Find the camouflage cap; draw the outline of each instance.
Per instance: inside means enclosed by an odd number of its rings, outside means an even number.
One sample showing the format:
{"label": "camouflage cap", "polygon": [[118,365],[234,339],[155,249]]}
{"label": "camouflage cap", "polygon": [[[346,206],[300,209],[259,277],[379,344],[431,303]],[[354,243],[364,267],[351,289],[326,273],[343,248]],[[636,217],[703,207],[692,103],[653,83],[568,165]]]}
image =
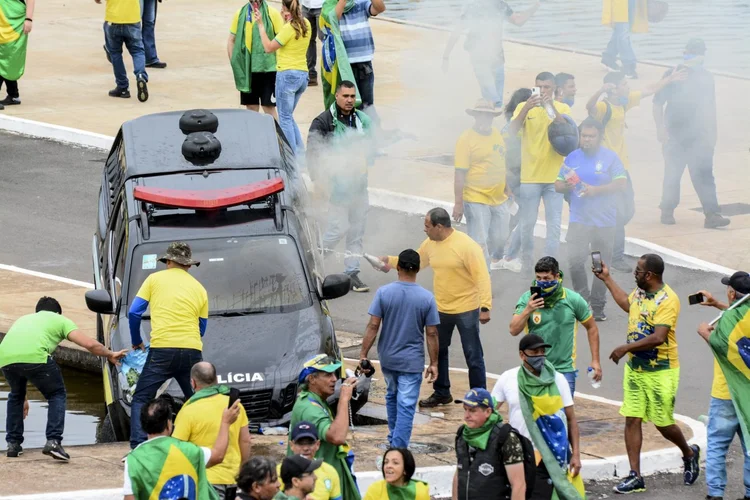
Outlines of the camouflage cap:
{"label": "camouflage cap", "polygon": [[199,266],[200,262],[192,259],[192,252],[190,247],[187,243],[181,242],[172,242],[169,246],[165,254],[159,260],[164,263],[168,261],[172,261],[178,264],[186,266],[190,266],[192,265]]}

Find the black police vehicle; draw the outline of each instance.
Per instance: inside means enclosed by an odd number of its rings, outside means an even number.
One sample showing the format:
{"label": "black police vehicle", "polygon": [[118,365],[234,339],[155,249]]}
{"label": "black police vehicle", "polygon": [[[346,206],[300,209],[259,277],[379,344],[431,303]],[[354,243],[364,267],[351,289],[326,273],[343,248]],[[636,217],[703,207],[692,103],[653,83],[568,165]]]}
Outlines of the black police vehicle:
{"label": "black police vehicle", "polygon": [[[147,276],[166,267],[157,261],[172,241],[185,241],[191,246],[194,258],[202,263],[189,271],[208,290],[209,320],[203,343],[203,358],[215,364],[220,382],[237,388],[252,426],[275,426],[288,422],[297,391],[297,377],[304,362],[320,352],[341,359],[326,301],[345,295],[351,286],[347,275],[324,276],[319,231],[309,207],[305,184],[295,167],[293,154],[279,127],[271,117],[243,110],[197,110],[148,115],[123,123],[104,166],[99,198],[98,221],[92,244],[95,289],[86,294],[87,306],[97,314],[97,339],[114,350],[132,347],[126,311]],[[128,439],[131,395],[121,381],[117,370],[105,362],[102,366],[108,415],[117,440]],[[177,382],[172,379],[163,390],[178,398],[183,398]],[[142,336],[148,344],[151,319],[147,310],[142,322]]]}

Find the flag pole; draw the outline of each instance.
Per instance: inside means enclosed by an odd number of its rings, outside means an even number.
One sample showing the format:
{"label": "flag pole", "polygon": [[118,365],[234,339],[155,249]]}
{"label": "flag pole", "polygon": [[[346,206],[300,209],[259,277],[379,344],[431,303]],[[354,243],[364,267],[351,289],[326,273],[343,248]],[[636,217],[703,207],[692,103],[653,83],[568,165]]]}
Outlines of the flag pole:
{"label": "flag pole", "polygon": [[708,324],[711,326],[713,326],[722,318],[723,314],[734,309],[750,299],[750,293],[744,295],[741,299],[737,301],[720,314]]}

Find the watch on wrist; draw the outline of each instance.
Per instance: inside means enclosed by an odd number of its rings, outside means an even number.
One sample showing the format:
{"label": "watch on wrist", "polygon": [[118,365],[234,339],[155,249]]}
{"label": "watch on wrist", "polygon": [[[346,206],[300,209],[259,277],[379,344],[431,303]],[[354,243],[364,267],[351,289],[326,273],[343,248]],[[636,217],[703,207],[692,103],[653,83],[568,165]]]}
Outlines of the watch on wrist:
{"label": "watch on wrist", "polygon": [[480,310],[482,312],[489,312],[490,310],[489,308],[485,307],[481,307]]}

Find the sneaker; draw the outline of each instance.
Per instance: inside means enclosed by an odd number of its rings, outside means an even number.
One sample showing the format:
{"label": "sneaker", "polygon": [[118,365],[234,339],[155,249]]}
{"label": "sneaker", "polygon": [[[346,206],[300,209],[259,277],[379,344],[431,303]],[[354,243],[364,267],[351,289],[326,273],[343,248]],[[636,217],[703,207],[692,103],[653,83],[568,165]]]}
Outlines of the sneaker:
{"label": "sneaker", "polygon": [[311,87],[318,86],[317,78],[312,78],[312,77],[308,79],[308,87]]}
{"label": "sneaker", "polygon": [[42,451],[44,455],[50,456],[55,459],[65,461],[69,461],[70,457],[65,451],[61,444],[59,440],[48,440],[45,445]]}
{"label": "sneaker", "polygon": [[596,322],[602,322],[607,321],[607,317],[605,313],[603,312],[595,312],[594,311],[593,316]]}
{"label": "sneaker", "polygon": [[719,214],[708,214],[705,218],[704,224],[704,228],[718,228],[726,226],[730,224],[731,220]]}
{"label": "sneaker", "polygon": [[605,67],[608,71],[621,71],[622,68],[617,64],[616,59],[612,59],[604,56],[602,56],[601,62]]}
{"label": "sneaker", "polygon": [[137,97],[140,102],[146,102],[149,96],[147,82],[143,75],[139,75],[137,78]]}
{"label": "sneaker", "polygon": [[23,455],[23,449],[20,443],[8,443],[8,447],[6,451],[6,456],[9,458],[15,458]]}
{"label": "sneaker", "polygon": [[419,406],[423,408],[432,408],[436,407],[440,405],[445,405],[453,403],[453,399],[451,395],[443,396],[438,395],[437,393],[434,393],[427,398],[419,401]]}
{"label": "sneaker", "polygon": [[152,63],[146,64],[146,67],[149,68],[163,69],[167,67],[167,63],[161,61],[157,61]]}
{"label": "sneaker", "polygon": [[349,274],[351,281],[351,290],[355,292],[361,292],[359,293],[369,292],[370,288],[358,277],[358,271]]}
{"label": "sneaker", "polygon": [[666,211],[663,210],[661,214],[661,224],[668,225],[675,225],[676,223],[673,212],[669,211],[670,212]]}
{"label": "sneaker", "polygon": [[106,47],[106,45],[103,45],[103,49],[105,53],[107,60],[110,64],[112,63],[111,56]]}
{"label": "sneaker", "polygon": [[6,98],[1,101],[0,102],[1,105],[5,106],[16,105],[20,105],[21,101],[19,97],[14,97],[6,96]]}
{"label": "sneaker", "polygon": [[490,264],[490,271],[506,269],[505,268],[505,259],[501,259],[496,261],[492,260]]}
{"label": "sneaker", "polygon": [[520,273],[522,270],[522,263],[520,259],[516,258],[516,259],[509,260],[503,259],[503,269],[516,273]]}
{"label": "sneaker", "polygon": [[645,483],[642,477],[637,474],[636,472],[631,470],[629,476],[624,480],[612,489],[616,493],[623,494],[627,494],[646,491]]}
{"label": "sneaker", "polygon": [[634,270],[623,260],[619,260],[619,261],[612,262],[609,266],[611,268],[617,271],[625,273],[630,273]]}
{"label": "sneaker", "polygon": [[115,87],[117,88],[110,90],[108,94],[110,97],[123,98],[130,98],[131,96],[129,90],[126,88]]}
{"label": "sneaker", "polygon": [[626,78],[633,79],[637,79],[639,78],[637,73],[634,67],[630,68],[623,68]]}
{"label": "sneaker", "polygon": [[684,485],[693,485],[700,475],[700,447],[697,445],[693,445],[689,447],[693,450],[693,456],[689,458],[683,458],[684,466],[684,475],[683,473]]}

